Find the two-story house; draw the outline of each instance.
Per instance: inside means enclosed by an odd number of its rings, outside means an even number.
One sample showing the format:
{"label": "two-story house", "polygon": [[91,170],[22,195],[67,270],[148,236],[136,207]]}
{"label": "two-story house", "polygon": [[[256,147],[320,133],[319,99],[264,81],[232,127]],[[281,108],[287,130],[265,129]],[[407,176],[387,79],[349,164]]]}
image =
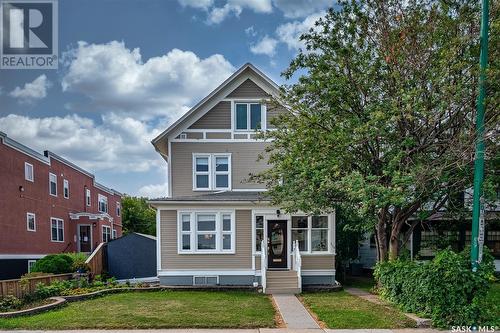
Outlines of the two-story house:
{"label": "two-story house", "polygon": [[266,142],[255,137],[256,130],[272,130],[271,119],[285,109],[271,106],[270,99],[279,95],[279,89],[275,83],[251,64],[247,63],[151,142],[167,162],[168,182],[168,192],[164,198],[149,201],[157,210],[157,260],[158,276],[162,285],[261,285],[268,292],[298,292],[304,284],[335,284],[335,212],[328,212],[320,216],[302,214],[290,215],[282,213],[279,207],[273,207],[262,184],[250,182],[249,175],[270,168],[265,159],[259,160],[258,155],[265,153]]}
{"label": "two-story house", "polygon": [[48,150],[41,154],[0,132],[0,207],[0,279],[18,278],[22,274],[27,273],[36,261],[48,254],[67,252],[92,252],[99,243],[121,236],[122,232],[121,217],[121,194],[96,182],[94,175]]}

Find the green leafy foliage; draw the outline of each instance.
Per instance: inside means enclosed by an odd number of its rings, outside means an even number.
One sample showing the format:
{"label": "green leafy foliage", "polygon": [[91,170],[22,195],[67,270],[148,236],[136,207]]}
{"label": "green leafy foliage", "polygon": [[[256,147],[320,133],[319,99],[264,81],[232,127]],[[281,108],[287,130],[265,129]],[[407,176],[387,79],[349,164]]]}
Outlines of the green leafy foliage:
{"label": "green leafy foliage", "polygon": [[18,298],[12,295],[8,295],[6,296],[0,297],[0,312],[6,312],[10,311],[15,310],[21,307],[22,303],[22,301]]}
{"label": "green leafy foliage", "polygon": [[146,199],[147,198],[126,196],[121,200],[122,208],[122,222],[124,234],[135,232],[147,234],[155,236],[156,232],[156,211],[147,204]]}
{"label": "green leafy foliage", "polygon": [[69,273],[73,272],[73,260],[71,256],[67,254],[54,254],[52,255],[48,255],[41,259],[36,261],[32,269],[32,272],[40,272],[58,274]]}
{"label": "green leafy foliage", "polygon": [[73,271],[86,272],[89,270],[89,266],[85,262],[88,258],[86,254],[81,252],[77,252],[79,253],[68,253],[68,255],[72,258],[73,262],[72,267]]}
{"label": "green leafy foliage", "polygon": [[375,270],[375,275],[381,296],[399,305],[404,311],[416,313],[432,319],[434,325],[444,328],[453,325],[499,325],[498,317],[491,313],[492,306],[488,302],[487,294],[489,290],[494,271],[493,258],[489,253],[485,253],[483,260],[477,272],[472,272],[470,266],[470,248],[458,254],[448,249],[437,253],[435,258],[431,262],[422,263],[406,260],[400,260],[378,263]]}
{"label": "green leafy foliage", "polygon": [[[272,168],[253,178],[266,184],[274,203],[290,211],[320,212],[340,206],[361,216],[368,229],[376,229],[379,258],[386,259],[388,248],[393,259],[399,254],[401,236],[408,238],[417,221],[408,228],[403,228],[409,217],[416,216],[424,220],[450,202],[450,198],[472,185],[475,133],[474,122],[478,77],[480,2],[468,0],[437,1],[353,0],[339,2],[337,10],[331,10],[300,38],[306,46],[296,57],[284,73],[286,79],[297,78],[294,83],[283,87],[279,101],[286,111],[272,121],[276,129],[262,134],[269,142],[267,158]],[[492,2],[490,13],[490,67],[487,74],[486,131],[486,187],[491,189],[499,154],[498,127],[499,120],[500,44],[499,1]],[[424,203],[435,202],[434,208],[421,209]]]}

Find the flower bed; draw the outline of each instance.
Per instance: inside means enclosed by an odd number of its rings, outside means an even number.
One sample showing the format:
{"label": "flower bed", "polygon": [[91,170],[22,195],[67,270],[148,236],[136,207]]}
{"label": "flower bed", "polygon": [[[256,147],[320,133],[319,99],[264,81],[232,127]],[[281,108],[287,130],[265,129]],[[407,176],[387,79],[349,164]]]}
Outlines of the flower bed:
{"label": "flower bed", "polygon": [[[49,285],[38,284],[34,292],[27,294],[20,298],[10,295],[4,297],[0,297],[0,317],[28,314],[39,312],[40,311],[30,311],[39,309],[41,311],[53,308],[52,303],[65,303],[55,301],[55,299],[61,299],[76,300],[94,296],[102,293],[111,292],[118,292],[122,290],[136,290],[150,286],[144,283],[139,283],[132,286],[130,283],[122,284],[118,284],[115,278],[103,280],[100,276],[96,276],[95,282],[89,283],[85,277],[70,280],[60,281],[56,281]],[[64,298],[55,297],[59,296]]]}

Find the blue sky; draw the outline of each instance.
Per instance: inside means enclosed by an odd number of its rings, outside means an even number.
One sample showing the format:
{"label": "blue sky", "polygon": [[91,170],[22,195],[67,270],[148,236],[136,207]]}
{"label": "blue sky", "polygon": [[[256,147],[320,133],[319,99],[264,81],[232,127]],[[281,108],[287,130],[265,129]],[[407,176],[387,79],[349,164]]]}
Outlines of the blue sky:
{"label": "blue sky", "polygon": [[112,0],[87,1],[59,0],[59,53],[61,61],[58,70],[0,70],[0,129],[11,137],[39,151],[50,150],[67,158],[95,174],[98,181],[125,193],[152,197],[166,195],[166,164],[154,150],[149,141],[207,94],[245,62],[251,62],[280,84],[284,83],[280,75],[301,46],[298,36],[309,28],[333,4],[333,0]]}

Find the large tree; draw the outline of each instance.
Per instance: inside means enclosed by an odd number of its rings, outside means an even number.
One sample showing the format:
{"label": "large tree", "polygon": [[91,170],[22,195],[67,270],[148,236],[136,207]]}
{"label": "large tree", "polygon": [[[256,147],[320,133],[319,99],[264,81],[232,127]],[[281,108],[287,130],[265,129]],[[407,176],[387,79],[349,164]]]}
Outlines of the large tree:
{"label": "large tree", "polygon": [[156,235],[156,211],[150,207],[145,198],[141,197],[126,196],[122,198],[122,220],[124,235],[133,232],[137,232],[152,235]]}
{"label": "large tree", "polygon": [[[262,135],[272,140],[268,148],[271,170],[255,177],[268,184],[273,201],[290,211],[320,212],[341,206],[363,217],[364,225],[375,231],[379,260],[397,257],[402,243],[408,239],[417,222],[408,222],[411,216],[427,217],[445,205],[452,196],[470,186],[475,142],[474,125],[478,75],[480,11],[479,1],[456,0],[442,1],[355,0],[339,3],[339,10],[331,10],[307,33],[301,37],[307,48],[296,56],[284,74],[286,80],[297,76],[297,82],[283,87],[280,103],[288,110],[274,122],[277,129]],[[488,73],[488,95],[486,115],[487,157],[499,147],[495,130],[499,120],[498,85],[499,80],[498,2],[491,7],[490,69]]]}

